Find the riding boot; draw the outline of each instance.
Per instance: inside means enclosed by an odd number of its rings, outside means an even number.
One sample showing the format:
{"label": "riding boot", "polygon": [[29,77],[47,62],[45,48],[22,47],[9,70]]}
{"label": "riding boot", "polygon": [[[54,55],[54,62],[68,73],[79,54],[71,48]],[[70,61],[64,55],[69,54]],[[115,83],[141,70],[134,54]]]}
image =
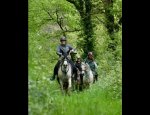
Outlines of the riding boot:
{"label": "riding boot", "polygon": [[83,89],[83,74],[80,74],[80,80],[79,91],[82,91]]}
{"label": "riding boot", "polygon": [[98,81],[98,77],[97,73],[94,77],[94,79],[93,83],[96,83],[94,82]]}
{"label": "riding boot", "polygon": [[95,80],[98,81],[98,75],[95,75]]}
{"label": "riding boot", "polygon": [[60,62],[61,61],[58,61],[54,68],[54,72],[52,73],[54,73],[52,77],[49,79],[52,81],[56,80],[55,79],[55,77],[58,73],[58,69]]}
{"label": "riding boot", "polygon": [[54,73],[52,77],[49,79],[52,81],[56,80],[55,79],[57,67],[55,66],[54,70],[53,74]]}

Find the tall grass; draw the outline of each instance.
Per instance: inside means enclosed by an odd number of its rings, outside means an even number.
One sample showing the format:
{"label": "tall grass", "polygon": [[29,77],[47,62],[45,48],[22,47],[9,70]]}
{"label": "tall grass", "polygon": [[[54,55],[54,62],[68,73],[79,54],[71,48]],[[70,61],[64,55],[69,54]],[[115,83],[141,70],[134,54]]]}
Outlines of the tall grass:
{"label": "tall grass", "polygon": [[[52,83],[51,82],[44,85],[43,86],[41,89],[36,88],[32,88],[30,89],[29,102],[29,114],[32,115],[121,115],[121,109],[122,105],[121,103],[121,99],[112,99],[111,97],[107,96],[107,92],[106,92],[99,87],[98,85],[100,82],[100,81],[95,84],[89,89],[82,92],[72,92],[71,96],[63,96],[60,91],[59,87],[58,87],[56,82]],[[50,85],[48,86],[46,88],[46,85]]]}
{"label": "tall grass", "polygon": [[[51,38],[49,39],[45,38],[45,36],[41,34],[31,33],[29,35],[29,103],[29,115],[121,115],[122,113],[122,108],[121,95],[122,87],[121,68],[121,61],[116,61],[114,60],[112,55],[108,52],[103,53],[99,53],[97,60],[99,64],[99,81],[92,85],[91,88],[82,92],[73,92],[72,91],[71,96],[63,96],[60,91],[59,84],[55,81],[53,82],[49,80],[52,74],[54,66],[56,63],[58,58],[55,52],[57,44],[58,44],[59,40]],[[74,39],[69,39],[69,43],[75,45]],[[55,40],[57,42],[52,42]]]}
{"label": "tall grass", "polygon": [[[88,89],[81,92],[72,92],[70,96],[63,96],[60,91],[59,84],[55,81],[50,81],[50,77],[53,73],[53,69],[58,59],[56,52],[56,47],[59,42],[60,33],[53,32],[51,33],[45,31],[49,25],[44,25],[40,26],[43,16],[46,16],[37,5],[38,1],[36,4],[30,0],[29,9],[29,56],[28,60],[29,70],[29,82],[28,80],[29,88],[29,99],[28,103],[29,107],[28,110],[30,115],[122,115],[122,101],[121,97],[122,93],[122,62],[121,58],[122,54],[121,50],[121,31],[115,35],[119,44],[116,51],[117,52],[109,52],[106,50],[108,41],[109,41],[109,37],[104,27],[100,25],[98,25],[95,31],[96,35],[96,41],[95,45],[97,52],[97,56],[96,60],[98,63],[99,68],[98,69],[99,77],[99,81],[94,84]],[[81,39],[77,37],[78,33],[68,33],[68,41],[73,47],[77,47],[77,39],[79,43]],[[114,53],[115,53],[116,58],[114,58]]]}

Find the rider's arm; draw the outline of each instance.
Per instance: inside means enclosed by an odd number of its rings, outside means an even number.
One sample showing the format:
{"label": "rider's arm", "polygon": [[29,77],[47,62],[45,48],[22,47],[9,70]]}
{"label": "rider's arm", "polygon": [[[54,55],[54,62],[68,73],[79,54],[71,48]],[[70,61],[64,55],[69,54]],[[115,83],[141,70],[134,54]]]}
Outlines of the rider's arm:
{"label": "rider's arm", "polygon": [[86,63],[87,63],[87,58],[85,58],[83,62]]}
{"label": "rider's arm", "polygon": [[68,44],[67,47],[68,45],[70,51],[71,50],[74,48],[72,46]]}
{"label": "rider's arm", "polygon": [[56,52],[57,55],[61,56],[62,54],[60,48],[60,46],[58,46]]}
{"label": "rider's arm", "polygon": [[69,47],[69,51],[71,51],[71,53],[76,54],[77,54],[76,50],[70,45],[66,45]]}
{"label": "rider's arm", "polygon": [[97,63],[94,61],[95,67],[96,70],[98,67]]}

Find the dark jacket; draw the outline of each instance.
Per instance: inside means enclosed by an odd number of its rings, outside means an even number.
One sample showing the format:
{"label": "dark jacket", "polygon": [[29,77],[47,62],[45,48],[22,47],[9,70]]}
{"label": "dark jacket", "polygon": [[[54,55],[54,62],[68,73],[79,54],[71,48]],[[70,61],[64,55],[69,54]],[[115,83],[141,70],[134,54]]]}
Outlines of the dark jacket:
{"label": "dark jacket", "polygon": [[57,46],[57,53],[56,51],[57,55],[61,56],[62,55],[67,55],[68,51],[72,50],[74,48],[68,44],[67,45],[63,45],[65,46],[61,45]]}
{"label": "dark jacket", "polygon": [[82,71],[81,64],[82,63],[78,63],[76,60],[75,66],[80,70],[78,71]]}

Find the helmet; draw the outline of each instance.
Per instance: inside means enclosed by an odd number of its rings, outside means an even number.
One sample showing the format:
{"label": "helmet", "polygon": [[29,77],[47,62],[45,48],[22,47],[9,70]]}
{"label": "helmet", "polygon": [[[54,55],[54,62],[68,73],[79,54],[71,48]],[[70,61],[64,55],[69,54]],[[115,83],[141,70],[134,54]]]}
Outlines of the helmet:
{"label": "helmet", "polygon": [[67,41],[66,38],[66,36],[65,38],[64,36],[60,38],[60,41]]}
{"label": "helmet", "polygon": [[93,53],[92,52],[88,52],[88,57],[89,55],[93,56]]}

